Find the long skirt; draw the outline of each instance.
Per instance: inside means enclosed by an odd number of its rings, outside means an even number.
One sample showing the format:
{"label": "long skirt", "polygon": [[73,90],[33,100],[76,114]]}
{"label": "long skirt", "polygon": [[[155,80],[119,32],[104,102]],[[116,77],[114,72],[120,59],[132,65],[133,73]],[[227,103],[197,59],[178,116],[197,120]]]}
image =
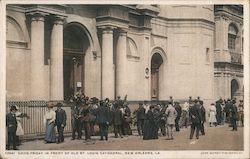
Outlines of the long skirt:
{"label": "long skirt", "polygon": [[217,122],[216,117],[216,113],[214,112],[210,112],[209,121],[209,122],[214,123],[216,123]]}
{"label": "long skirt", "polygon": [[158,133],[157,135],[158,131],[156,130],[158,130],[156,125],[148,120],[145,120],[144,125],[144,129],[143,140],[156,139],[158,139]]}
{"label": "long skirt", "polygon": [[20,121],[17,121],[17,127],[16,134],[17,136],[21,136],[24,135],[24,130],[23,129]]}
{"label": "long skirt", "polygon": [[53,143],[56,142],[56,138],[54,126],[54,123],[48,124],[48,121],[46,124],[45,137],[45,141],[49,143]]}

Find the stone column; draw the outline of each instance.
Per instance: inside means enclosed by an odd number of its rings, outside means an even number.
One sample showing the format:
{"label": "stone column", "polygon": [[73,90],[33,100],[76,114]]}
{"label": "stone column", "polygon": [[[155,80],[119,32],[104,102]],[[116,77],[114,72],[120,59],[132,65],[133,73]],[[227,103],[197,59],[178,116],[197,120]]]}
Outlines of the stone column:
{"label": "stone column", "polygon": [[54,21],[54,24],[51,35],[51,58],[50,63],[51,67],[50,78],[50,100],[62,100],[64,99],[63,94],[63,84],[64,86],[63,79],[63,20],[65,20],[61,17],[56,17]]}
{"label": "stone column", "polygon": [[102,99],[108,98],[112,100],[114,100],[114,88],[115,84],[114,77],[114,71],[113,52],[113,28],[107,27],[109,28],[104,28],[102,31],[102,95]]}
{"label": "stone column", "polygon": [[30,97],[31,95],[31,100],[46,100],[46,95],[45,91],[46,89],[44,71],[44,14],[36,13],[31,15],[31,54],[30,58],[31,62],[30,73],[31,76],[30,80],[31,92]]}
{"label": "stone column", "polygon": [[126,62],[127,60],[127,31],[123,30],[120,30],[118,39],[117,43],[116,58],[116,96],[121,96],[122,98],[128,93],[127,90],[127,78],[126,80],[127,74]]}

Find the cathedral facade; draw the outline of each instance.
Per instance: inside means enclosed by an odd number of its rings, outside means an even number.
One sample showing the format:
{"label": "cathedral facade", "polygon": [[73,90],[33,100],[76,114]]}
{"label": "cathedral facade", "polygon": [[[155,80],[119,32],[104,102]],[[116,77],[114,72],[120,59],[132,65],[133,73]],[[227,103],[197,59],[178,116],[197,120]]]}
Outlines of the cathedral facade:
{"label": "cathedral facade", "polygon": [[166,100],[171,96],[177,100],[184,100],[191,96],[195,99],[198,95],[205,101],[209,102],[220,98],[224,99],[234,97],[238,99],[243,99],[243,6],[191,5],[68,5],[64,5],[7,5],[6,31],[7,91],[7,101],[60,101],[65,100],[71,95],[80,91],[90,97],[96,97],[100,99],[109,98],[113,100],[118,96],[123,97],[127,95],[129,101],[160,100]]}

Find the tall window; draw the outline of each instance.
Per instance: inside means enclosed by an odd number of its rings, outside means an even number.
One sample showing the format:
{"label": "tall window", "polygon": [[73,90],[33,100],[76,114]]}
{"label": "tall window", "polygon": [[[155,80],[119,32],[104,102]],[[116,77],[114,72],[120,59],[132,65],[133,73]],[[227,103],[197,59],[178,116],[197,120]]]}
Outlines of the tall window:
{"label": "tall window", "polygon": [[236,42],[236,41],[238,30],[235,25],[231,24],[229,25],[228,36],[228,48],[232,50],[235,50]]}

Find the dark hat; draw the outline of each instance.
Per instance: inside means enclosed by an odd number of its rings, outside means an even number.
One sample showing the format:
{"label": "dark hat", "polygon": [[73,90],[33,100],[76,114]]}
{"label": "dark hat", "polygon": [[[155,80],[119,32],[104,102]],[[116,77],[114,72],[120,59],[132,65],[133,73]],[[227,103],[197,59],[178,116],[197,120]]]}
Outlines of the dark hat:
{"label": "dark hat", "polygon": [[154,107],[154,105],[150,105],[150,109],[153,109]]}
{"label": "dark hat", "polygon": [[62,107],[63,105],[63,104],[59,102],[59,103],[56,104],[57,107]]}
{"label": "dark hat", "polygon": [[105,101],[109,101],[109,98],[105,98]]}
{"label": "dark hat", "polygon": [[16,105],[13,105],[10,107],[10,111],[15,110],[17,110]]}

